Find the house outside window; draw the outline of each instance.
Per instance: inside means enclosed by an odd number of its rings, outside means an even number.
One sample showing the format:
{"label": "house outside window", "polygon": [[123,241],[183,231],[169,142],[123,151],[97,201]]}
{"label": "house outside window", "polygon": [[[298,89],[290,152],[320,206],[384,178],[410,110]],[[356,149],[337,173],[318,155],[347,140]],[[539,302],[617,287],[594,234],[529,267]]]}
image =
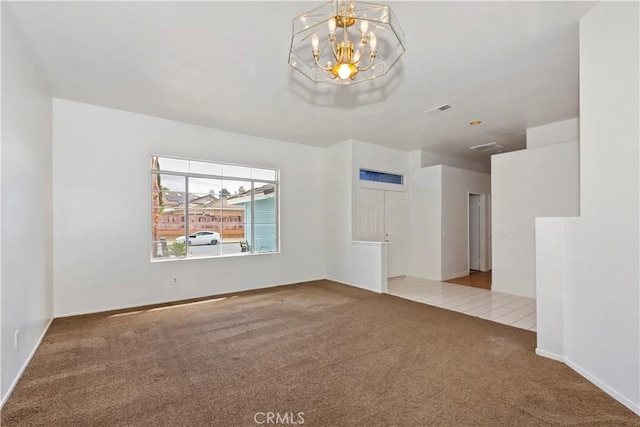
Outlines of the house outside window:
{"label": "house outside window", "polygon": [[242,255],[254,253],[273,253],[279,251],[279,204],[278,200],[279,174],[277,170],[160,156],[151,156],[152,225],[151,254],[152,260],[176,259]]}

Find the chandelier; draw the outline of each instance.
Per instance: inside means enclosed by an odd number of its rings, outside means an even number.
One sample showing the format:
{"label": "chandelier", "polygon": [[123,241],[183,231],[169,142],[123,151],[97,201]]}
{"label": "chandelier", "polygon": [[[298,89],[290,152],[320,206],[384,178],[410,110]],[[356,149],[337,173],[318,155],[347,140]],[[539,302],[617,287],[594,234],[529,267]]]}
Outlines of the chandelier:
{"label": "chandelier", "polygon": [[405,50],[405,35],[388,6],[358,1],[333,0],[326,3],[293,19],[293,32],[289,58],[289,64],[313,81],[347,85],[377,78],[386,74],[398,60]]}

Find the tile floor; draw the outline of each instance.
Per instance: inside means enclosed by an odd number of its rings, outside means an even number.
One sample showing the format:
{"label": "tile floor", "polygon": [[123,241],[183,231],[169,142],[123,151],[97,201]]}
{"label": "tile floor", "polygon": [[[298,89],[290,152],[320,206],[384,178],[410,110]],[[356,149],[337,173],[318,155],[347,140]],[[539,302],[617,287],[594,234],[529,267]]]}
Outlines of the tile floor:
{"label": "tile floor", "polygon": [[519,328],[536,332],[536,302],[534,298],[525,297],[494,291],[412,277],[406,277],[389,279],[388,284],[389,294],[403,298],[489,320]]}

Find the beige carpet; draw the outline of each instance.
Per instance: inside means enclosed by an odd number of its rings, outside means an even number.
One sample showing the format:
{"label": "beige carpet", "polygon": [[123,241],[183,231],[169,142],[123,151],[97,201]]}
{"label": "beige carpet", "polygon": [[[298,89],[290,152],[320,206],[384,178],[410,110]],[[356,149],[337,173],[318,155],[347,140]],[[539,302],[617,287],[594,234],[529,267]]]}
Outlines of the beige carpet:
{"label": "beige carpet", "polygon": [[55,320],[1,415],[2,426],[257,426],[272,412],[300,424],[299,412],[306,426],[435,426],[640,425],[640,418],[561,363],[534,356],[535,333],[385,295],[379,295],[326,281],[322,281],[243,293],[186,304]]}

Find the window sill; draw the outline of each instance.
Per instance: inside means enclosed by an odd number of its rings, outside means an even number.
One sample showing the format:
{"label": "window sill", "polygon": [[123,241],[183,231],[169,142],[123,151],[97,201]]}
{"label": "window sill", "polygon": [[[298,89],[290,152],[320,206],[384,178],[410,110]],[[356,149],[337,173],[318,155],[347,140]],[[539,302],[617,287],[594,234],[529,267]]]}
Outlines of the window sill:
{"label": "window sill", "polygon": [[200,260],[218,259],[225,258],[246,257],[267,255],[271,255],[280,254],[280,251],[275,251],[273,252],[247,252],[243,253],[227,254],[216,255],[202,256],[180,257],[154,258],[149,259],[153,263],[159,263],[179,261]]}

